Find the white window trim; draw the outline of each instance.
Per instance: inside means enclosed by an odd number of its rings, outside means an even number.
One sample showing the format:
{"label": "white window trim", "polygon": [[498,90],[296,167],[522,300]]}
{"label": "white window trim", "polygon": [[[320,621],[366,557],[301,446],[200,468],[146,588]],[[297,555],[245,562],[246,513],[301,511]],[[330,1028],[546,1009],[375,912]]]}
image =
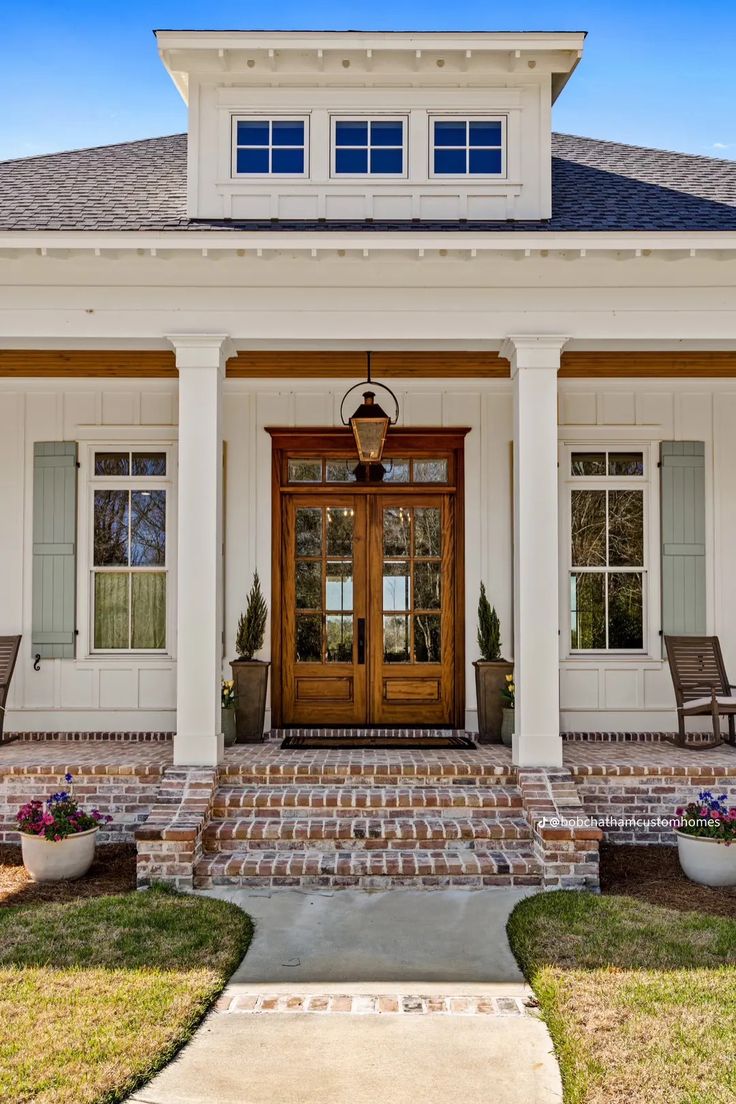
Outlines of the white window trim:
{"label": "white window trim", "polygon": [[[658,478],[658,441],[624,438],[615,433],[605,437],[577,438],[561,443],[559,451],[559,514],[560,660],[566,662],[597,665],[630,660],[638,663],[647,659],[661,663],[660,621],[659,511]],[[571,647],[570,576],[572,570],[571,561],[571,491],[577,487],[583,489],[608,489],[621,487],[642,489],[644,493],[644,510],[642,603],[643,645],[642,649],[616,649],[576,650]],[[603,451],[641,451],[644,459],[644,477],[573,477],[570,473],[572,452]]]}
{"label": "white window trim", "polygon": [[[350,114],[339,114],[330,116],[330,178],[340,181],[355,180],[396,180],[407,179],[409,150],[408,145],[409,118],[406,114],[391,112],[383,113],[379,111],[369,114],[358,112]],[[399,173],[372,173],[368,171],[364,173],[336,173],[336,126],[338,122],[365,122],[369,124],[375,121],[400,122],[402,126],[402,157],[403,171]],[[369,153],[371,147],[369,143],[367,148]],[[361,146],[348,148],[366,148]]]}
{"label": "white window trim", "polygon": [[[123,439],[116,433],[113,438],[80,441],[79,460],[78,533],[77,588],[78,623],[79,627],[78,658],[83,661],[99,661],[116,663],[145,662],[155,665],[159,660],[169,663],[176,658],[176,606],[177,586],[176,571],[177,555],[176,544],[177,520],[177,447],[171,439],[154,439],[148,431],[142,432],[139,427],[131,427],[130,434]],[[92,545],[93,523],[93,489],[113,489],[122,485],[129,489],[133,479],[94,476],[94,452],[127,451],[158,451],[166,453],[167,477],[143,477],[146,487],[167,490],[166,533],[167,609],[166,614],[166,648],[161,650],[109,650],[95,649],[93,631],[94,604],[92,595],[94,570]]]}
{"label": "white window trim", "polygon": [[[453,112],[448,113],[428,113],[428,178],[446,181],[506,181],[508,174],[508,116],[501,113]],[[497,122],[501,124],[501,171],[497,173],[485,173],[438,173],[434,171],[434,123],[439,122],[462,122],[468,123],[478,121]],[[466,143],[465,150],[470,148]],[[454,147],[459,149],[464,147]]]}
{"label": "white window trim", "polygon": [[[303,180],[310,177],[310,133],[309,129],[310,115],[297,112],[259,112],[257,113],[240,113],[231,115],[231,178],[236,181],[261,180]],[[304,126],[304,171],[300,173],[242,173],[237,171],[237,123],[242,122],[261,122],[288,121],[301,122]],[[272,143],[269,149],[273,148]]]}

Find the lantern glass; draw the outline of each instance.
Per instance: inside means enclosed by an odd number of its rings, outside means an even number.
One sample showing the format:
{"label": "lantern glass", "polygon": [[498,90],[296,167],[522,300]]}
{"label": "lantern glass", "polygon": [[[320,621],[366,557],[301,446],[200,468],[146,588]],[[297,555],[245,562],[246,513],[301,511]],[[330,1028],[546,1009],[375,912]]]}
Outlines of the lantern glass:
{"label": "lantern glass", "polygon": [[361,463],[378,463],[381,459],[390,421],[388,417],[379,405],[375,403],[373,393],[367,391],[364,396],[364,401],[358,408],[350,419],[350,423],[354,436],[359,459]]}

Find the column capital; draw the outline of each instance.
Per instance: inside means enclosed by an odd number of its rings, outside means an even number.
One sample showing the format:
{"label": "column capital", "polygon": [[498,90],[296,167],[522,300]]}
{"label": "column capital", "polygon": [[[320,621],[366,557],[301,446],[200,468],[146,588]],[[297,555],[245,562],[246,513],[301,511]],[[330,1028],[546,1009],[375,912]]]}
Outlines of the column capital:
{"label": "column capital", "polygon": [[498,355],[510,361],[512,377],[516,375],[519,369],[538,369],[559,370],[562,351],[571,339],[567,336],[558,334],[534,334],[530,335],[509,335],[504,339]]}
{"label": "column capital", "polygon": [[177,368],[219,368],[223,375],[228,358],[236,356],[236,349],[229,335],[222,333],[179,333],[167,335],[166,339],[174,349]]}

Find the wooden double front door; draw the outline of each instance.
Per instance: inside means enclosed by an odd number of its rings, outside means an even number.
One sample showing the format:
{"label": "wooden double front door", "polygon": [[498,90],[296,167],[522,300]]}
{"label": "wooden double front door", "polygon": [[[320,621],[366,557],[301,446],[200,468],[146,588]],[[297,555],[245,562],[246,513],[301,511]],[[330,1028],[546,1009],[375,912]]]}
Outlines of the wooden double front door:
{"label": "wooden double front door", "polygon": [[[422,486],[396,484],[328,486],[324,480],[310,487],[287,482],[278,489],[278,548],[274,555],[275,611],[279,619],[274,657],[274,721],[276,726],[376,726],[381,727],[460,726],[462,722],[462,612],[458,610],[462,552],[458,535],[457,463],[442,457],[444,481]],[[413,475],[411,460],[403,456],[399,462]]]}

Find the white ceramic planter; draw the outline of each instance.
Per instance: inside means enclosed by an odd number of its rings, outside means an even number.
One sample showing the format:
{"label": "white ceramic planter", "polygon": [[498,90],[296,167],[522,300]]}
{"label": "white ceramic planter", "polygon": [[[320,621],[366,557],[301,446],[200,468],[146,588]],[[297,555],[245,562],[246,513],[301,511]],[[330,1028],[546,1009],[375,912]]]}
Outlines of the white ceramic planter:
{"label": "white ceramic planter", "polygon": [[727,844],[723,841],[704,837],[698,837],[677,832],[678,854],[681,867],[686,876],[697,883],[712,887],[736,885],[736,843]]}
{"label": "white ceramic planter", "polygon": [[94,858],[96,839],[98,827],[68,837],[59,841],[48,841],[41,837],[20,832],[23,862],[32,880],[39,882],[56,881],[79,878],[87,872]]}

